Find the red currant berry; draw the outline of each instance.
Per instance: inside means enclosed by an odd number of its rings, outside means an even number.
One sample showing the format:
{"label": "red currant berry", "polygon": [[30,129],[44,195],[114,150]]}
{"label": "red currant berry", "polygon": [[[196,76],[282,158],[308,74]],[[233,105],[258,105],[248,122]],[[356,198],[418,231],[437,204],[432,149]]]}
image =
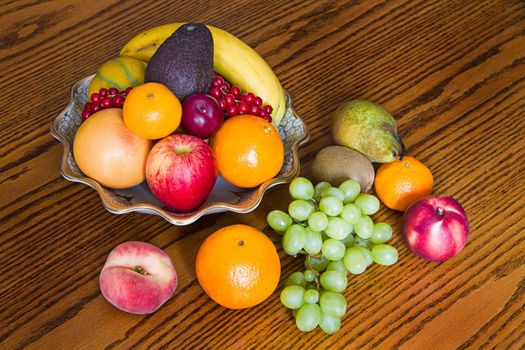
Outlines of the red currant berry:
{"label": "red currant berry", "polygon": [[217,86],[213,86],[210,90],[210,95],[216,98],[218,98],[222,97],[223,93],[222,95],[221,89]]}
{"label": "red currant berry", "polygon": [[264,109],[260,109],[259,112],[259,114],[258,114],[261,118],[266,119],[268,116],[269,118],[269,116],[268,112]]}
{"label": "red currant berry", "polygon": [[227,106],[235,106],[236,102],[234,97],[232,97],[234,96],[229,94],[224,97],[224,101]]}
{"label": "red currant berry", "polygon": [[253,102],[256,106],[260,107],[262,104],[262,100],[261,98],[257,96],[257,97],[254,98],[254,102]]}
{"label": "red currant berry", "polygon": [[255,97],[252,93],[248,93],[244,95],[243,96],[243,100],[248,104],[252,104],[254,101]]}
{"label": "red currant berry", "polygon": [[233,116],[237,115],[238,114],[237,107],[235,106],[231,106],[227,107],[227,112],[228,116],[232,117]]}
{"label": "red currant berry", "polygon": [[237,108],[240,114],[244,114],[248,113],[249,109],[250,109],[249,105],[244,102],[239,102],[237,106]]}
{"label": "red currant berry", "polygon": [[111,108],[112,106],[112,98],[108,97],[106,97],[102,100],[101,105],[101,107],[105,109],[107,108]]}
{"label": "red currant berry", "polygon": [[99,91],[100,96],[104,97],[108,96],[108,90],[105,88],[101,88]]}
{"label": "red currant berry", "polygon": [[84,110],[88,111],[92,111],[93,105],[94,104],[90,102],[86,102],[84,106]]}
{"label": "red currant berry", "polygon": [[224,83],[224,79],[220,76],[218,75],[214,77],[212,81],[212,85],[214,86],[218,86],[219,87]]}
{"label": "red currant berry", "polygon": [[89,111],[85,110],[84,110],[81,115],[82,115],[82,121],[84,121],[92,114]]}
{"label": "red currant berry", "polygon": [[227,107],[225,102],[224,99],[218,99],[217,102],[220,108],[224,111],[226,110],[226,106]]}
{"label": "red currant berry", "polygon": [[265,117],[263,119],[270,123],[272,122],[272,118],[269,116]]}
{"label": "red currant berry", "polygon": [[96,105],[100,103],[101,99],[101,96],[97,93],[93,93],[90,98],[93,103],[94,104]]}
{"label": "red currant berry", "polygon": [[230,92],[233,96],[237,98],[241,96],[241,92],[240,88],[236,86],[232,86],[230,90]]}
{"label": "red currant berry", "polygon": [[250,111],[249,109],[250,114],[254,115],[258,115],[259,107],[258,107],[255,105],[250,105]]}
{"label": "red currant berry", "polygon": [[112,99],[112,106],[115,107],[122,107],[125,99],[124,100],[124,96],[117,94]]}
{"label": "red currant berry", "polygon": [[228,94],[230,91],[230,84],[228,82],[224,82],[220,87],[223,92],[225,92],[225,94]]}
{"label": "red currant berry", "polygon": [[128,86],[124,92],[126,95],[130,93],[129,92],[134,88],[130,86],[129,88]]}
{"label": "red currant berry", "polygon": [[101,110],[101,109],[100,105],[94,105],[92,109],[92,114],[97,112]]}
{"label": "red currant berry", "polygon": [[115,95],[119,94],[119,93],[118,89],[117,89],[113,87],[108,90],[109,95]]}
{"label": "red currant berry", "polygon": [[272,115],[270,114],[274,111],[273,110],[272,106],[268,105],[267,105],[264,107],[268,114],[268,115]]}

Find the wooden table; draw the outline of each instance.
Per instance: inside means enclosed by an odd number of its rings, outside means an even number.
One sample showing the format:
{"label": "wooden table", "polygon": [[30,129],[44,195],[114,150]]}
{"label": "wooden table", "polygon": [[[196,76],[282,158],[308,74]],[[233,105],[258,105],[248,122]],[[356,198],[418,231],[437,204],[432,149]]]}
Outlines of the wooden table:
{"label": "wooden table", "polygon": [[[48,349],[155,348],[376,349],[523,349],[525,345],[525,168],[523,164],[525,124],[525,2],[514,0],[446,1],[161,1],[23,1],[4,1],[0,7],[1,96],[0,139],[0,297],[0,348]],[[120,48],[134,35],[155,25],[186,20],[205,22],[232,32],[257,50],[274,69],[285,88],[294,96],[296,109],[311,130],[311,141],[301,149],[302,174],[308,176],[312,159],[321,148],[330,144],[329,115],[341,102],[358,97],[381,103],[395,115],[409,152],[430,167],[435,177],[435,193],[453,195],[465,206],[471,225],[470,241],[460,256],[441,264],[427,262],[409,252],[400,236],[401,214],[382,208],[376,219],[391,223],[395,230],[393,245],[399,249],[400,261],[391,268],[375,266],[362,275],[351,278],[345,295],[350,307],[339,333],[328,337],[320,330],[306,335],[297,330],[290,312],[280,305],[277,291],[261,305],[237,312],[220,307],[207,297],[196,280],[194,269],[195,254],[202,240],[220,227],[235,223],[247,223],[266,230],[265,215],[273,208],[285,209],[288,198],[286,185],[271,190],[256,211],[245,215],[229,213],[210,215],[187,227],[175,227],[156,216],[138,214],[118,215],[107,213],[93,189],[66,181],[60,174],[61,145],[48,133],[51,121],[67,105],[71,85],[117,55]],[[181,280],[175,296],[156,313],[146,316],[129,315],[111,306],[99,292],[98,275],[111,248],[127,240],[142,240],[163,248],[172,258]],[[301,268],[301,259],[285,256],[278,242],[283,276]]]}

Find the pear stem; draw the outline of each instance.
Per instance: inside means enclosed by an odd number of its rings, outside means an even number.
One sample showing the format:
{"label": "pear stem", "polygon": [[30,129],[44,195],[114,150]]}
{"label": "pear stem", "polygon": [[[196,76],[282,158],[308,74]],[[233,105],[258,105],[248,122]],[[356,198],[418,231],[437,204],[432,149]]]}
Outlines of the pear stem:
{"label": "pear stem", "polygon": [[405,155],[406,151],[406,148],[401,137],[398,135],[397,134],[396,138],[399,143],[400,143],[401,147],[401,151],[399,155],[399,160],[401,161]]}

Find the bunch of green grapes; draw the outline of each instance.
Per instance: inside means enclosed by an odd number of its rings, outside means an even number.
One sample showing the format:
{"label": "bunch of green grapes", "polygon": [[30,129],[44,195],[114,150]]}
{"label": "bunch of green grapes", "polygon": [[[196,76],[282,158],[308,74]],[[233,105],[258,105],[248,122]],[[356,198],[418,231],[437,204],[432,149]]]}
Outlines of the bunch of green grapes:
{"label": "bunch of green grapes", "polygon": [[332,187],[328,182],[321,182],[314,186],[307,178],[299,177],[291,182],[289,190],[294,200],[289,204],[288,213],[278,210],[271,211],[267,217],[268,224],[277,232],[283,235],[282,246],[287,254],[294,256],[300,253],[306,255],[304,272],[294,272],[286,280],[280,298],[283,305],[292,310],[298,329],[305,332],[313,331],[318,325],[325,333],[332,334],[339,330],[342,316],[346,313],[347,303],[342,293],[347,288],[348,274],[361,274],[374,262],[381,265],[390,266],[398,260],[397,248],[384,244],[392,237],[392,226],[382,222],[374,223],[370,217],[380,209],[380,202],[374,195],[360,193],[360,184],[353,180],[347,180],[338,187]]}

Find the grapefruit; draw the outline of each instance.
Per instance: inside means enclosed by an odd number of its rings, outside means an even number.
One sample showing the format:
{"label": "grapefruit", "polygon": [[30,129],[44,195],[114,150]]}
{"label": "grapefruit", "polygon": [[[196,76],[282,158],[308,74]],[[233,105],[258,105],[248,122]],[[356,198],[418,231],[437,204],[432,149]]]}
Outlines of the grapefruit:
{"label": "grapefruit", "polygon": [[116,108],[102,110],[94,114],[80,126],[75,136],[73,147],[73,154],[76,162],[80,169],[85,175],[94,179],[104,186],[115,189],[128,188],[139,184],[145,180],[145,165],[147,157],[153,145],[152,141],[143,138],[135,134],[125,127],[122,115],[122,109]]}

